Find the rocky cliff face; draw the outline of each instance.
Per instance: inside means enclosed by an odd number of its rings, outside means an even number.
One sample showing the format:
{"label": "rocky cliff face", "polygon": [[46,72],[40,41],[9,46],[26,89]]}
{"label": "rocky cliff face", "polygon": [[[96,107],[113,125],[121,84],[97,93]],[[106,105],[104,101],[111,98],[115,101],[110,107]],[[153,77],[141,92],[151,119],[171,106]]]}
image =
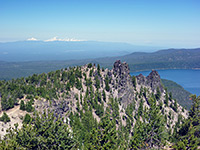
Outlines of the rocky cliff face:
{"label": "rocky cliff face", "polygon": [[137,78],[137,83],[140,85],[146,86],[150,88],[153,92],[156,92],[157,87],[159,88],[161,92],[164,92],[164,89],[161,82],[160,76],[156,70],[152,70],[152,72],[146,77],[145,77],[141,74],[135,77]]}
{"label": "rocky cliff face", "polygon": [[[116,80],[116,84],[118,85],[118,98],[120,98],[123,104],[126,106],[132,102],[133,98],[135,98],[134,94],[136,94],[132,83],[132,77],[130,76],[130,72],[128,64],[126,62],[122,63],[120,62],[122,61],[118,60],[114,63],[113,72],[114,76],[113,80]],[[160,76],[157,71],[153,70],[152,71],[147,77],[146,77],[141,74],[137,76],[136,75],[137,88],[141,87],[145,87],[147,88],[154,93],[156,93],[157,86],[162,93],[164,92],[164,89],[161,82]],[[137,92],[141,92],[139,88]]]}
{"label": "rocky cliff face", "polygon": [[119,61],[118,59],[114,64],[113,70],[112,70],[114,75],[113,80],[117,86],[116,92],[119,94],[117,96],[123,104],[124,105],[126,106],[132,102],[132,100],[133,96],[134,96],[132,91],[133,91],[134,88],[132,84],[131,79],[130,72],[128,64],[124,62],[125,63],[121,63],[120,59]]}
{"label": "rocky cliff face", "polygon": [[133,87],[132,78],[129,73],[130,73],[130,71],[127,63],[121,63],[119,60],[114,63],[113,71],[114,72],[112,73],[117,75],[112,79],[117,81],[119,81],[115,83],[118,84],[118,89],[117,87],[118,93],[118,97],[116,98],[120,99],[123,106],[126,107],[130,104],[134,102],[136,107],[135,108],[135,112],[133,113],[137,113],[141,100],[143,100],[143,108],[147,107],[148,108],[150,107],[148,101],[149,97],[152,93],[156,94],[157,90],[158,87],[160,89],[161,95],[160,99],[157,101],[157,105],[162,104],[163,113],[167,115],[172,114],[174,115],[173,119],[175,120],[171,121],[171,126],[175,124],[175,123],[178,119],[178,114],[185,116],[183,117],[187,117],[187,111],[182,112],[182,108],[179,104],[176,112],[174,108],[175,100],[169,100],[169,103],[167,107],[165,104],[165,95],[167,94],[163,86],[161,81],[160,76],[156,70],[152,70],[152,72],[146,77],[141,74],[137,76],[136,77],[136,87]]}
{"label": "rocky cliff face", "polygon": [[130,70],[128,64],[126,62],[122,63],[121,62],[120,60],[117,60],[114,64],[113,72],[117,74],[121,77],[126,78],[129,76],[130,72]]}

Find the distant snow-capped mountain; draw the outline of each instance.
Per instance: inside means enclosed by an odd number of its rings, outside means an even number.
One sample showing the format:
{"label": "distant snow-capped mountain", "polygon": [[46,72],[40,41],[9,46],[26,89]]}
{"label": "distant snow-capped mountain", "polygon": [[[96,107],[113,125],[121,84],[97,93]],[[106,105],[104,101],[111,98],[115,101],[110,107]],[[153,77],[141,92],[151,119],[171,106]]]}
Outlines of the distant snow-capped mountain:
{"label": "distant snow-capped mountain", "polygon": [[110,42],[87,41],[82,41],[74,39],[60,39],[56,37],[53,38],[48,40],[42,41],[40,41],[35,38],[31,38],[26,41],[9,42],[5,43],[0,43],[0,60],[3,61],[27,61],[50,60],[59,60],[82,59],[91,58],[104,57],[119,56],[128,54],[137,51],[154,51],[159,49],[159,48],[144,46],[137,46],[126,43]]}

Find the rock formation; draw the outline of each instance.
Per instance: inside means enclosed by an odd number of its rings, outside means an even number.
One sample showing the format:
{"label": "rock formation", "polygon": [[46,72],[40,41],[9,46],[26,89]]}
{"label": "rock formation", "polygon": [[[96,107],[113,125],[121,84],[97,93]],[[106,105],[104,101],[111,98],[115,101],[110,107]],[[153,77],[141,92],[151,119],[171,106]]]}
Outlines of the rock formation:
{"label": "rock formation", "polygon": [[162,93],[164,90],[163,85],[162,87],[160,76],[156,70],[152,70],[152,72],[146,77],[141,74],[137,76],[136,75],[137,83],[140,85],[147,86],[151,88],[153,92],[156,92],[157,87],[159,88]]}

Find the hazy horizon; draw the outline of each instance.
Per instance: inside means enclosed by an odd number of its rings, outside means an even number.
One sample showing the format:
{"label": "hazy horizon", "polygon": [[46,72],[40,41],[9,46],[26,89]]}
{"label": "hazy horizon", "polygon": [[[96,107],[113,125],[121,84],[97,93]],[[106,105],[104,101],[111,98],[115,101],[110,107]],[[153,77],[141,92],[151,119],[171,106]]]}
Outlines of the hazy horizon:
{"label": "hazy horizon", "polygon": [[92,41],[115,42],[130,43],[128,44],[147,46],[153,46],[177,48],[192,48],[199,47],[200,41],[200,8],[199,10],[200,1],[196,0],[177,0],[159,1],[139,0],[131,1],[133,0],[120,1],[122,0],[98,1],[87,0],[83,1],[78,0],[76,1],[66,1],[62,0],[58,1],[48,0],[41,1],[37,0],[33,1],[20,0],[18,1],[0,1],[0,18],[1,22],[0,33],[0,42],[6,42],[30,40],[67,41]]}
{"label": "hazy horizon", "polygon": [[[52,39],[56,38],[54,37],[48,39],[40,40],[41,39],[33,40],[28,40],[33,38],[34,37],[22,40],[18,40],[4,41],[0,41],[0,43],[5,43],[22,42],[72,42],[76,43],[77,42],[96,42],[109,43],[118,44],[116,43],[128,44],[134,46],[138,46],[151,47],[158,48],[152,51],[153,50],[146,50],[149,52],[153,52],[158,50],[171,49],[189,49],[187,48],[191,49],[200,48],[200,44],[195,45],[191,46],[177,46],[161,45],[156,45],[142,44],[138,44],[126,42],[114,41],[106,41],[90,40],[82,40],[71,38],[62,38],[64,39],[59,38],[55,40],[52,40]],[[145,52],[147,51],[143,51],[141,52]],[[59,36],[55,36],[57,37]],[[50,41],[51,39],[52,41]]]}

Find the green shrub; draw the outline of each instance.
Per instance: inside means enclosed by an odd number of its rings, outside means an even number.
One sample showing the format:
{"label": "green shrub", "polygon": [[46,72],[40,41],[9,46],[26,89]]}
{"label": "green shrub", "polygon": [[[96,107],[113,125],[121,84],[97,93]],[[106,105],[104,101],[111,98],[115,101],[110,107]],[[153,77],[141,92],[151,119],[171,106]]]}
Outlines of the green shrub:
{"label": "green shrub", "polygon": [[0,116],[0,121],[4,122],[5,123],[10,122],[10,119],[8,115],[4,112],[2,116],[1,118]]}
{"label": "green shrub", "polygon": [[24,118],[23,123],[28,124],[31,120],[31,116],[28,114],[26,114]]}
{"label": "green shrub", "polygon": [[25,105],[23,100],[21,100],[20,105],[20,110],[25,110]]}

